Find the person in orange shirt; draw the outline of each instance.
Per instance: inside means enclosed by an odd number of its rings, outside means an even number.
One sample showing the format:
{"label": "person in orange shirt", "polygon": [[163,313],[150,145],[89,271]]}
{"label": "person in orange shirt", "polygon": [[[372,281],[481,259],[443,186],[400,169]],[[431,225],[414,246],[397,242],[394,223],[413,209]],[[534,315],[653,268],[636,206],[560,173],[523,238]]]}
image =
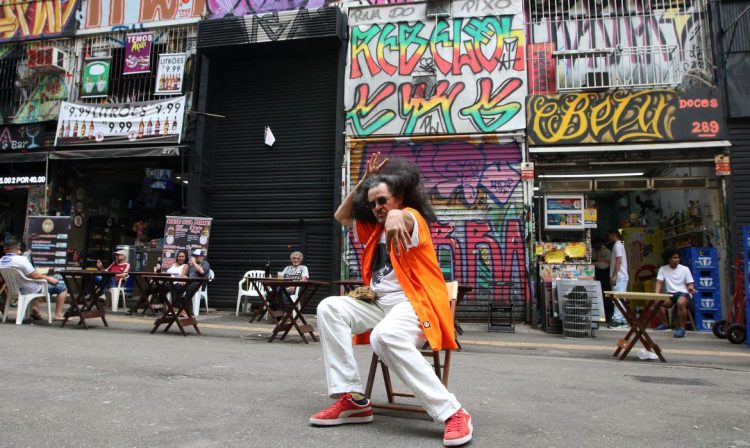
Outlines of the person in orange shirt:
{"label": "person in orange shirt", "polygon": [[376,298],[373,303],[344,296],[327,297],[318,305],[317,316],[327,380],[329,397],[337,400],[332,405],[309,418],[312,425],[323,426],[370,422],[374,419],[370,402],[363,394],[364,390],[354,355],[352,335],[359,341],[363,340],[362,334],[370,330],[369,340],[373,350],[390,369],[410,388],[427,412],[434,420],[445,423],[443,442],[445,446],[458,446],[471,441],[473,430],[470,416],[443,384],[417,348],[427,341],[432,349],[457,348],[447,291],[432,242],[428,222],[436,218],[423,190],[419,171],[413,163],[403,159],[381,160],[378,152],[368,160],[364,175],[335,212],[335,219],[348,227],[354,227],[358,240],[365,244],[361,265],[364,283],[372,289]]}

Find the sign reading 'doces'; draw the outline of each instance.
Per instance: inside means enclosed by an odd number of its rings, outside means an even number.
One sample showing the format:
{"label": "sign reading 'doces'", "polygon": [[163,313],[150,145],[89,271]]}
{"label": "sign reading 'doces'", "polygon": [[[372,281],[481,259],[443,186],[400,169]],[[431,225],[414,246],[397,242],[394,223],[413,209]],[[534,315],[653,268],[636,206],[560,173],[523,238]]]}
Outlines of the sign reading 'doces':
{"label": "sign reading 'doces'", "polygon": [[62,102],[56,133],[55,146],[92,146],[113,144],[174,143],[180,142],[184,116],[185,96],[156,101],[107,105],[97,104],[82,104]]}

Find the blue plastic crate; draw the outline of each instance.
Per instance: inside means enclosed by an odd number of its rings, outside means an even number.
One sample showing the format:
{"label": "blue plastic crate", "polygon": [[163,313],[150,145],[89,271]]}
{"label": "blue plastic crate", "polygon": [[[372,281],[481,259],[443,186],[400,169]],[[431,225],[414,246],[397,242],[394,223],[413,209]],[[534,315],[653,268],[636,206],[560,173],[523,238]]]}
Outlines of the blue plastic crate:
{"label": "blue plastic crate", "polygon": [[681,263],[692,269],[718,268],[718,254],[716,248],[700,247],[691,247],[679,249],[681,259]]}
{"label": "blue plastic crate", "polygon": [[699,289],[693,296],[694,314],[704,311],[714,311],[721,312],[721,298],[718,291],[708,290],[701,291]]}
{"label": "blue plastic crate", "polygon": [[718,320],[722,318],[721,311],[696,311],[694,314],[694,318],[696,326],[696,330],[704,332],[711,332],[713,324]]}
{"label": "blue plastic crate", "polygon": [[720,289],[720,276],[718,270],[714,269],[697,269],[692,272],[694,279],[696,288],[705,289]]}

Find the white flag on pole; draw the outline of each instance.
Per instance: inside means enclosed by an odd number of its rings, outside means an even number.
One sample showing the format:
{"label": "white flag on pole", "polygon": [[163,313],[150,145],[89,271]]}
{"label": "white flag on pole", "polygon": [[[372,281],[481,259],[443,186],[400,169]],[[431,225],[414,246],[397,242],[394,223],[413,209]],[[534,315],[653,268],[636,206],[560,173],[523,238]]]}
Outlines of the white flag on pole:
{"label": "white flag on pole", "polygon": [[275,138],[269,126],[265,126],[264,137],[264,143],[269,147],[273,145],[275,141]]}

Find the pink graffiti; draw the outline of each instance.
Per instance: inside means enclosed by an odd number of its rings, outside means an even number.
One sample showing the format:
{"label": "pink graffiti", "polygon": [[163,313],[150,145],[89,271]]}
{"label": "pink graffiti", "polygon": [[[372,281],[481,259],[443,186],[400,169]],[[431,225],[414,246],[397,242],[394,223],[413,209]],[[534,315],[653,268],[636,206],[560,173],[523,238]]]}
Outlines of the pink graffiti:
{"label": "pink graffiti", "polygon": [[279,12],[304,8],[310,9],[322,7],[326,5],[326,0],[207,0],[207,18],[212,19],[230,16],[242,16],[257,13]]}

